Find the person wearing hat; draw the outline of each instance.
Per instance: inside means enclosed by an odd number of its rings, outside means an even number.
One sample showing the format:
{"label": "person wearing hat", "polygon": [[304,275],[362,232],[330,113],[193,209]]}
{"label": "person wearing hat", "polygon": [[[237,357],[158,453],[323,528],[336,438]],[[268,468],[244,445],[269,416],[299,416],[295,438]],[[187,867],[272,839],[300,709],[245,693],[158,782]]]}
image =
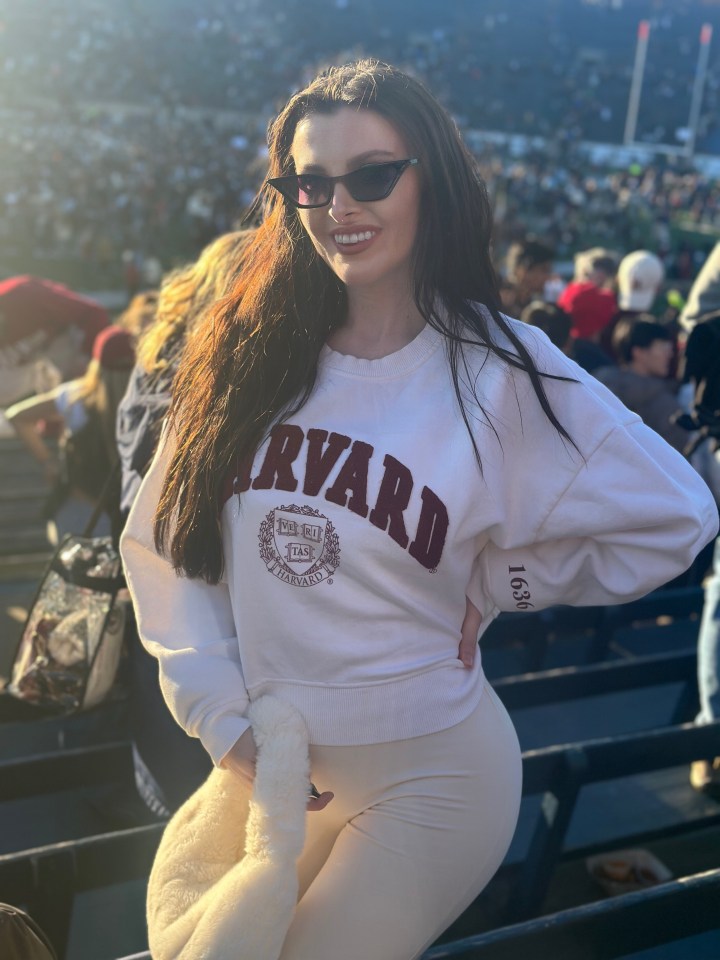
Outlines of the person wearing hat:
{"label": "person wearing hat", "polygon": [[575,257],[574,277],[558,297],[557,305],[571,317],[572,344],[568,352],[583,369],[590,372],[611,362],[610,353],[599,344],[602,333],[612,323],[618,309],[614,293],[610,288],[617,270],[617,262],[611,251],[598,247],[579,252]]}
{"label": "person wearing hat", "polygon": [[108,312],[97,302],[74,292],[63,285],[24,274],[0,281],[0,407],[7,407],[35,392],[43,392],[60,383],[81,376],[91,356],[92,345],[97,334],[109,324]]}
{"label": "person wearing hat", "polygon": [[[50,492],[46,508],[49,542],[56,546],[65,534],[82,532],[95,507],[118,460],[115,438],[115,423],[118,406],[125,392],[134,361],[134,346],[130,333],[117,326],[109,326],[100,331],[93,343],[91,360],[83,376],[14,405],[6,411],[6,418],[41,467]],[[119,534],[118,506],[119,502],[119,474],[117,488],[106,491],[106,508],[95,529],[96,535]],[[62,432],[57,454],[37,429],[40,421],[59,426]]]}
{"label": "person wearing hat", "polygon": [[644,250],[637,250],[624,257],[620,263],[617,275],[619,309],[624,312],[645,312],[650,311],[656,299],[665,276],[663,264],[655,254]]}
{"label": "person wearing hat", "polygon": [[617,303],[612,291],[598,286],[589,280],[570,283],[558,300],[558,306],[571,316],[571,332],[573,341],[571,354],[577,363],[588,372],[592,372],[596,369],[612,362],[610,355],[600,345],[601,335],[611,324],[617,313]]}

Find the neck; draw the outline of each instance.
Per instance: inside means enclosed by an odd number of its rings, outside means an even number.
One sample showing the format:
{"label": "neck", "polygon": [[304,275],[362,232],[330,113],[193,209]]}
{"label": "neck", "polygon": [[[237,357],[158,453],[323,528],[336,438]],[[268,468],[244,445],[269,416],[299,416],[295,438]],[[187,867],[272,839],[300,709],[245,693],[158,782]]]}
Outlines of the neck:
{"label": "neck", "polygon": [[353,288],[348,288],[348,311],[346,320],[329,338],[328,345],[335,350],[362,359],[379,359],[401,349],[413,340],[423,329],[425,321],[419,312],[410,293],[406,290],[391,293]]}

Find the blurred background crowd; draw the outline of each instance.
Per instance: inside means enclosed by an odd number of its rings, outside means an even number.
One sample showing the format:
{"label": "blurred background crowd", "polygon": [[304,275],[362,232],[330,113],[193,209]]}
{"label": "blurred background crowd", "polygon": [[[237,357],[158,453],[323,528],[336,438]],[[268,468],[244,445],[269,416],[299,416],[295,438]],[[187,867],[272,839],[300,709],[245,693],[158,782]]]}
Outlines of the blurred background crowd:
{"label": "blurred background crowd", "polygon": [[720,228],[720,192],[714,174],[720,167],[720,58],[711,55],[698,127],[696,161],[681,154],[641,153],[633,157],[592,147],[622,143],[639,18],[649,18],[651,30],[636,140],[649,146],[664,144],[681,151],[685,140],[702,23],[713,20],[720,8],[714,0],[458,0],[446,5],[430,0],[153,0],[152,4],[117,0],[0,0],[0,274],[33,272],[88,289],[115,287],[146,269],[153,284],[158,272],[196,255],[208,240],[238,223],[264,178],[266,123],[290,91],[314,74],[318,65],[366,54],[389,60],[420,75],[451,110],[481,162],[496,207],[498,255],[528,230],[547,236],[565,264],[577,250],[599,244],[625,250],[641,246],[660,250],[670,277],[691,278]]}

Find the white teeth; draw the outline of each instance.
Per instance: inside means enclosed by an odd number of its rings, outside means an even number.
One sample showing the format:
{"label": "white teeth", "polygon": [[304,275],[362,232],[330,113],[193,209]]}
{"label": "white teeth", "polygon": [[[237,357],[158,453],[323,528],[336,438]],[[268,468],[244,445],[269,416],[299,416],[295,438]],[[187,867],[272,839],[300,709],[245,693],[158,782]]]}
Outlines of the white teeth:
{"label": "white teeth", "polygon": [[342,235],[336,235],[336,241],[341,244],[348,245],[356,244],[365,240],[369,240],[375,235],[373,231],[368,231],[361,233],[357,233]]}

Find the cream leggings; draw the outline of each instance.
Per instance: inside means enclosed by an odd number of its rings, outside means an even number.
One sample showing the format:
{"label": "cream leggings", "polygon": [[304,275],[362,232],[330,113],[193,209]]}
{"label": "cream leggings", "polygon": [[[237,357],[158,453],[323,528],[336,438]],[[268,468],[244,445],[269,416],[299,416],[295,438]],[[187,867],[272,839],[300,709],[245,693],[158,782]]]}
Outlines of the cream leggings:
{"label": "cream leggings", "polygon": [[509,716],[487,682],[480,704],[464,722],[438,733],[385,744],[345,747],[311,746],[311,775],[319,790],[332,790],[336,796],[325,810],[308,814],[306,844],[299,862],[300,899],[280,960],[415,960],[477,896],[495,873],[508,848],[516,826],[521,792],[521,761],[518,741]]}

